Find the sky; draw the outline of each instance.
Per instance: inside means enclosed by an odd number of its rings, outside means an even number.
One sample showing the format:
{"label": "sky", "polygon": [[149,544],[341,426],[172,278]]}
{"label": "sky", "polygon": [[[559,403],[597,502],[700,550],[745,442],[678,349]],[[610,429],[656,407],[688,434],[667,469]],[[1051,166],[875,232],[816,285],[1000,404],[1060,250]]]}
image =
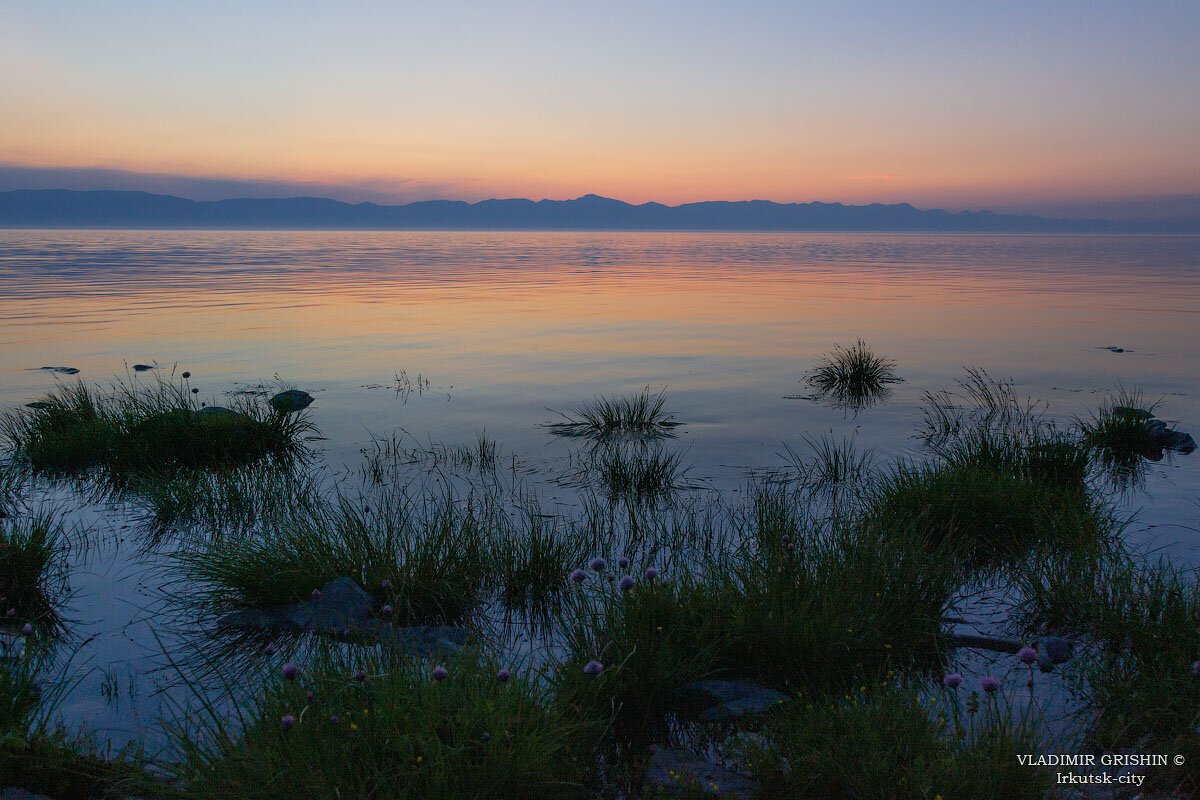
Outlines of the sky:
{"label": "sky", "polygon": [[1105,208],[1114,216],[1200,207],[1200,2],[1087,0],[760,2],[565,2],[310,2],[306,0],[196,3],[0,0],[0,188],[135,188],[203,199],[242,196],[314,195],[381,202],[499,197],[568,198],[591,192],[632,202],[761,199],[780,201],[910,202],[921,207],[1040,211]]}

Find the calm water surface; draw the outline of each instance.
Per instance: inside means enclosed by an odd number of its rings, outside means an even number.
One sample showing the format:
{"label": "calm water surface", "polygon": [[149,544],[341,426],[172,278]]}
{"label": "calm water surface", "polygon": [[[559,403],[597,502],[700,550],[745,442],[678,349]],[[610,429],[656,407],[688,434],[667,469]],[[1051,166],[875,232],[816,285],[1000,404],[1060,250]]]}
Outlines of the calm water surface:
{"label": "calm water surface", "polygon": [[[74,366],[85,380],[107,382],[138,362],[190,370],[208,402],[277,376],[313,393],[324,458],[332,465],[356,466],[371,435],[403,430],[418,443],[471,443],[482,430],[538,473],[531,480],[546,504],[572,500],[554,478],[569,461],[572,444],[548,435],[544,424],[595,395],[668,387],[669,409],[686,424],[673,446],[683,452],[690,485],[734,492],[754,473],[783,466],[782,450],[831,432],[890,456],[919,453],[913,434],[921,392],[948,387],[971,365],[1013,380],[1021,394],[1045,400],[1056,417],[1084,414],[1122,384],[1165,399],[1158,414],[1200,437],[1200,237],[628,233],[151,231],[0,230],[0,408],[33,401],[55,383],[42,366]],[[80,663],[92,668],[63,707],[68,718],[85,721],[119,742],[148,729],[158,708],[148,664],[155,663],[151,596],[160,582],[131,542],[127,508],[89,508],[79,512],[104,541],[75,566],[69,612],[80,640],[96,636],[79,654]],[[1180,563],[1200,565],[1200,453],[1153,464],[1144,489],[1120,501],[1136,518],[1126,535],[1136,547],[1161,550]],[[804,398],[799,378],[825,350],[860,337],[898,361],[902,382],[888,402],[854,416]],[[99,692],[105,674],[142,680],[141,692],[112,703]],[[428,379],[428,389],[404,397],[387,388],[400,372]]]}

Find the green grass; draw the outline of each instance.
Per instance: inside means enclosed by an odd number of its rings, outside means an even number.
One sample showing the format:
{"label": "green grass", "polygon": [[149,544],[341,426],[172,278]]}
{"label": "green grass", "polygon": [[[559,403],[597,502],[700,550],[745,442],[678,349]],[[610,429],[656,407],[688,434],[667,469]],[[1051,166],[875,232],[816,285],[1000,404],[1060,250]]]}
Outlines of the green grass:
{"label": "green grass", "polygon": [[136,473],[159,473],[187,469],[226,467],[248,463],[270,455],[282,457],[299,454],[303,437],[312,430],[305,415],[279,415],[260,403],[238,399],[229,410],[213,411],[199,404],[186,379],[173,383],[158,377],[153,383],[118,382],[106,391],[80,383],[60,386],[33,405],[0,416],[0,433],[16,456],[26,462],[35,472],[53,475],[72,475],[100,468],[113,477],[122,479]]}
{"label": "green grass", "polygon": [[952,699],[921,693],[916,686],[890,685],[861,688],[833,700],[796,701],[773,714],[759,738],[740,748],[739,758],[759,781],[761,800],[926,800],[959,798],[1006,800],[1014,798],[1040,798],[1053,785],[1054,775],[1047,769],[1018,764],[1017,754],[1039,752],[1032,721],[1011,718],[993,697],[984,699],[977,713],[967,714]]}
{"label": "green grass", "polygon": [[292,517],[272,520],[259,531],[217,538],[173,555],[182,577],[192,584],[194,600],[216,612],[270,606],[308,600],[313,590],[338,577],[352,577],[380,604],[392,604],[398,624],[457,624],[466,621],[478,604],[480,592],[489,573],[486,533],[490,524],[481,505],[457,505],[450,496],[424,498],[418,501],[393,492],[358,502],[343,498]]}
{"label": "green grass", "polygon": [[1165,562],[1144,565],[1119,553],[1103,560],[1083,559],[1052,564],[1028,572],[1025,587],[1028,626],[1081,634],[1092,646],[1092,653],[1074,667],[1082,681],[1090,722],[1087,741],[1102,750],[1116,750],[1136,742],[1141,751],[1183,755],[1186,763],[1149,770],[1150,788],[1168,792],[1182,786],[1182,797],[1200,791],[1200,682],[1192,664],[1200,659],[1200,583],[1195,572],[1178,569]]}
{"label": "green grass", "polygon": [[[31,513],[21,513],[0,522],[0,629],[7,625],[18,628],[28,622],[43,631],[56,628],[59,620],[55,608],[64,587],[64,560],[69,542],[59,517],[47,511],[38,511]],[[7,616],[11,608],[13,616]]]}
{"label": "green grass", "polygon": [[870,450],[858,451],[852,438],[843,438],[839,443],[829,434],[818,439],[804,438],[809,454],[807,458],[785,444],[785,458],[796,471],[800,485],[812,491],[825,491],[836,492],[861,483],[872,476],[873,454]]}
{"label": "green grass", "polygon": [[568,574],[587,559],[586,544],[552,520],[530,513],[522,520],[523,524],[506,527],[505,534],[493,540],[489,562],[504,610],[525,612],[542,619],[557,607],[568,588]]}
{"label": "green grass", "polygon": [[876,355],[863,340],[859,339],[854,345],[849,347],[835,346],[834,350],[820,358],[815,366],[805,377],[805,381],[820,397],[830,399],[836,404],[854,407],[863,407],[886,397],[890,393],[889,385],[903,381],[895,372],[896,362],[890,358]]}
{"label": "green grass", "polygon": [[[596,735],[549,702],[535,683],[515,673],[506,684],[496,679],[501,664],[470,652],[445,665],[448,676],[434,681],[429,664],[332,653],[307,666],[295,683],[272,677],[255,698],[241,704],[245,718],[240,730],[213,708],[190,717],[200,723],[181,723],[177,743],[181,758],[174,777],[187,797],[227,800],[287,797],[331,798],[335,797],[372,798],[538,800],[580,797],[589,753],[588,742]],[[288,731],[280,728],[283,716],[293,715],[297,721]],[[359,668],[370,676],[360,683],[350,676]]]}
{"label": "green grass", "polygon": [[[582,590],[581,608],[569,633],[570,655],[559,671],[560,690],[569,701],[599,714],[615,714],[632,729],[651,726],[674,706],[674,693],[685,683],[704,677],[746,678],[788,692],[837,693],[899,667],[935,665],[942,642],[941,619],[955,585],[948,564],[924,548],[902,548],[881,540],[867,540],[855,531],[838,531],[808,538],[803,547],[781,547],[741,555],[724,564],[712,564],[698,575],[671,575],[668,583],[642,581],[628,595],[601,583],[601,589]],[[583,674],[583,665],[594,659],[607,666],[599,679]],[[780,541],[783,537],[761,536],[763,542]]]}
{"label": "green grass", "polygon": [[673,436],[673,428],[681,424],[673,419],[672,415],[664,410],[666,399],[665,390],[652,395],[647,387],[640,394],[618,397],[598,396],[591,402],[572,412],[563,414],[565,422],[548,425],[553,433],[565,436],[586,437],[599,440],[606,440],[618,437],[649,439]]}
{"label": "green grass", "polygon": [[1079,547],[1093,551],[1112,539],[1116,528],[1108,508],[1091,494],[1086,483],[1088,464],[1087,452],[1062,436],[1050,435],[1025,441],[1006,432],[974,427],[941,447],[936,457],[926,462],[901,461],[862,490],[859,511],[859,524],[882,535],[912,533],[935,546],[948,546],[960,553],[964,564],[993,565],[1020,557],[1041,547]]}

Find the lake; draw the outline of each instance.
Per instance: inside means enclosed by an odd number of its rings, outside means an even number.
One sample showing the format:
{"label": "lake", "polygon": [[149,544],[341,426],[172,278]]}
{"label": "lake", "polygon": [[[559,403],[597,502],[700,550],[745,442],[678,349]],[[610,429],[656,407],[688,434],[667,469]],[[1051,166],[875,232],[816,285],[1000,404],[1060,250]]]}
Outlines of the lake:
{"label": "lake", "polygon": [[[921,455],[915,434],[923,392],[949,388],[972,365],[1013,381],[1019,394],[1044,401],[1058,420],[1085,415],[1119,387],[1137,387],[1161,403],[1158,415],[1200,434],[1200,237],[693,233],[0,230],[0,407],[13,408],[34,400],[62,378],[39,368],[65,365],[87,381],[153,380],[126,370],[138,362],[189,371],[202,399],[213,404],[278,378],[312,393],[321,458],[334,469],[355,469],[373,435],[400,434],[415,445],[470,443],[486,431],[548,508],[577,502],[569,476],[574,444],[544,427],[597,395],[666,389],[668,410],[683,424],[669,445],[686,467],[687,492],[741,492],[753,476],[787,468],[786,452],[827,435],[852,439],[881,458]],[[80,642],[94,636],[77,656],[82,678],[62,709],[119,742],[143,732],[156,713],[154,616],[158,607],[155,558],[134,544],[137,523],[122,504],[93,504],[72,513],[93,525],[96,544],[75,564],[68,617]],[[1149,467],[1144,486],[1117,499],[1123,514],[1137,514],[1124,535],[1137,548],[1164,553],[1178,564],[1200,565],[1200,455],[1170,455]],[[896,361],[901,382],[885,402],[855,413],[812,399],[801,379],[823,353],[860,338]],[[100,690],[114,675],[123,687],[129,676],[150,684],[117,702]],[[69,491],[46,485],[46,496],[70,505]]]}

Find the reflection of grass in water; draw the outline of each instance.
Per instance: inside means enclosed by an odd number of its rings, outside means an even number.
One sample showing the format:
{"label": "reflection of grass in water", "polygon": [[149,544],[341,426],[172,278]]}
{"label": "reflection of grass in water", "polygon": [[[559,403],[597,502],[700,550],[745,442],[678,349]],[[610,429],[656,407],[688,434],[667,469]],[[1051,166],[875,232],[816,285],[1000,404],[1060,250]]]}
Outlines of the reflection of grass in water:
{"label": "reflection of grass in water", "polygon": [[27,461],[34,471],[54,475],[75,474],[99,467],[115,478],[126,478],[135,473],[229,466],[250,462],[269,455],[284,457],[299,453],[302,438],[312,429],[304,415],[281,415],[254,401],[238,399],[231,410],[198,406],[186,377],[175,383],[157,377],[153,384],[120,381],[104,392],[81,382],[56,388],[36,403],[0,417],[0,432],[18,457]]}
{"label": "reflection of grass in water", "polygon": [[672,429],[682,423],[675,421],[670,413],[664,411],[666,400],[665,390],[652,395],[647,387],[639,394],[620,397],[599,396],[572,412],[563,414],[566,422],[547,425],[556,435],[586,437],[603,440],[615,437],[644,438],[659,438],[673,436]]}
{"label": "reflection of grass in water", "polygon": [[1022,400],[1017,396],[1014,383],[1010,380],[995,379],[982,368],[972,367],[966,369],[966,376],[958,381],[955,389],[924,393],[921,410],[923,418],[917,434],[934,449],[964,434],[970,435],[977,431],[998,431],[1004,435],[1027,438],[1046,429],[1045,404],[1031,399]]}
{"label": "reflection of grass in water", "polygon": [[388,437],[373,436],[370,445],[361,451],[365,457],[363,473],[372,482],[378,484],[388,484],[395,478],[401,467],[418,466],[428,471],[474,472],[485,477],[494,475],[499,467],[499,444],[484,431],[477,434],[475,443],[454,445],[436,444],[421,446],[407,444],[405,440],[416,442],[407,433],[397,432]]}
{"label": "reflection of grass in water", "polygon": [[[506,681],[496,677],[504,665],[470,650],[437,670],[432,664],[369,652],[348,654],[331,649],[305,666],[295,682],[273,675],[249,697],[231,689],[228,699],[246,709],[236,725],[211,703],[179,714],[174,740],[183,759],[171,768],[171,780],[193,798],[308,797],[393,797],[442,799],[486,797],[540,800],[578,797],[597,731],[549,699],[535,677],[527,678],[514,669]],[[363,680],[351,677],[360,670]]]}
{"label": "reflection of grass in water", "polygon": [[868,450],[860,452],[856,449],[853,438],[844,438],[839,442],[829,434],[816,440],[804,436],[809,452],[807,459],[785,443],[786,459],[797,472],[801,485],[814,491],[826,490],[833,491],[857,484],[871,475],[871,469],[874,458],[872,451]]}
{"label": "reflection of grass in water", "polygon": [[833,351],[823,356],[805,379],[820,397],[829,399],[836,404],[856,408],[862,408],[887,397],[890,392],[888,385],[903,381],[895,373],[896,362],[890,358],[876,355],[863,340],[859,339],[852,347],[835,346]]}
{"label": "reflection of grass in water", "polygon": [[682,467],[682,456],[678,453],[668,453],[660,447],[647,448],[642,446],[624,447],[607,443],[587,455],[590,468],[596,474],[609,497],[613,499],[623,498],[635,503],[654,503],[669,497],[678,486],[687,470]]}

